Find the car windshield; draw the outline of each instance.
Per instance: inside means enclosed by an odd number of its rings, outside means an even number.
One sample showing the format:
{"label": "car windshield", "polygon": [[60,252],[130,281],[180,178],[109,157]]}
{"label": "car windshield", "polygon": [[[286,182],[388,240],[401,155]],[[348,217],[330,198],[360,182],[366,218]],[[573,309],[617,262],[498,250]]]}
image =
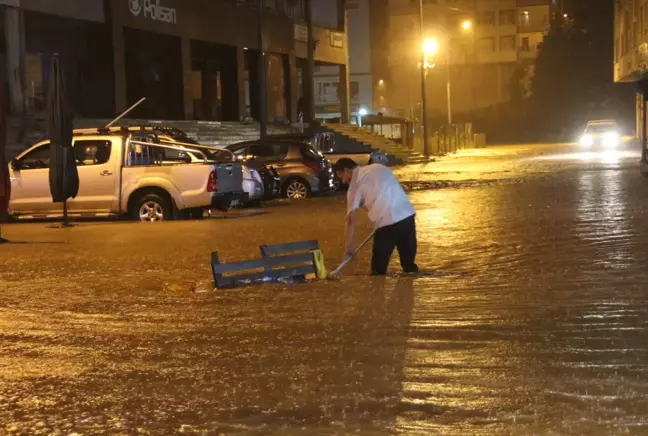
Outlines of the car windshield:
{"label": "car windshield", "polygon": [[617,125],[615,124],[610,123],[608,124],[600,124],[588,125],[586,129],[585,133],[590,134],[604,134],[604,133],[617,130]]}

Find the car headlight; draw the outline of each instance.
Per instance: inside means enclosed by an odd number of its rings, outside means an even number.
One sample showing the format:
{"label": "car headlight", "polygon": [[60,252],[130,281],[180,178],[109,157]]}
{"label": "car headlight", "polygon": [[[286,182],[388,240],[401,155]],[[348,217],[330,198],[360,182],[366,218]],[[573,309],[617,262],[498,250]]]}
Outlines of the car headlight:
{"label": "car headlight", "polygon": [[593,145],[593,140],[592,136],[588,135],[583,135],[580,140],[580,144],[583,146],[587,146],[588,147],[592,145]]}
{"label": "car headlight", "polygon": [[603,145],[611,147],[616,146],[619,144],[620,138],[618,134],[614,132],[606,132],[603,138]]}

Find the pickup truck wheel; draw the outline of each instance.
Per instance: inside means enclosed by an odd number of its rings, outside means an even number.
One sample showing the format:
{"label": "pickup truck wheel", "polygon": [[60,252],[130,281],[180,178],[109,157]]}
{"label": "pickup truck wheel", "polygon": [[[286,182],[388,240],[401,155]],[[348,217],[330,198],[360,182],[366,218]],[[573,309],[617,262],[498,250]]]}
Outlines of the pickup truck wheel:
{"label": "pickup truck wheel", "polygon": [[133,218],[143,222],[154,222],[168,220],[172,218],[172,210],[170,201],[157,194],[152,193],[143,195],[136,203],[136,206],[133,210]]}
{"label": "pickup truck wheel", "polygon": [[310,187],[307,183],[302,180],[298,179],[292,179],[287,181],[283,188],[284,197],[291,199],[302,199],[310,196]]}

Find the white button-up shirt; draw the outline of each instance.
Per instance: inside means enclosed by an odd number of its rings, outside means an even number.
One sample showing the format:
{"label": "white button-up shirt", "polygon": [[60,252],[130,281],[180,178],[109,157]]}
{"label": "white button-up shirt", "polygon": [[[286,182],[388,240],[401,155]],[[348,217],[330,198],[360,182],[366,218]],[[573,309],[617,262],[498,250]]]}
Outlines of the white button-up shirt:
{"label": "white button-up shirt", "polygon": [[348,214],[363,207],[368,210],[368,217],[375,225],[376,229],[394,224],[416,214],[415,210],[401,186],[391,170],[380,164],[372,164],[367,166],[357,167],[353,172],[353,176],[347,194]]}

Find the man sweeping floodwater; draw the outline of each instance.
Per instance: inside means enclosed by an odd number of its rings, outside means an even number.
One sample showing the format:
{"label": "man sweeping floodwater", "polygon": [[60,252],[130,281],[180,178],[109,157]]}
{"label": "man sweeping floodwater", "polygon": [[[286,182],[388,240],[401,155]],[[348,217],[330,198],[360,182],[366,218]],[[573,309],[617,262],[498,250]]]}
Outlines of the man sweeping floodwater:
{"label": "man sweeping floodwater", "polygon": [[346,245],[346,253],[348,257],[354,255],[353,242],[358,210],[363,207],[367,209],[369,218],[375,225],[375,230],[371,269],[372,275],[386,275],[393,249],[398,249],[402,270],[407,273],[418,273],[419,269],[415,262],[417,247],[415,220],[415,210],[401,186],[391,170],[383,165],[376,164],[360,167],[352,160],[347,158],[342,158],[335,164],[333,169],[341,182],[349,185],[347,196]]}

